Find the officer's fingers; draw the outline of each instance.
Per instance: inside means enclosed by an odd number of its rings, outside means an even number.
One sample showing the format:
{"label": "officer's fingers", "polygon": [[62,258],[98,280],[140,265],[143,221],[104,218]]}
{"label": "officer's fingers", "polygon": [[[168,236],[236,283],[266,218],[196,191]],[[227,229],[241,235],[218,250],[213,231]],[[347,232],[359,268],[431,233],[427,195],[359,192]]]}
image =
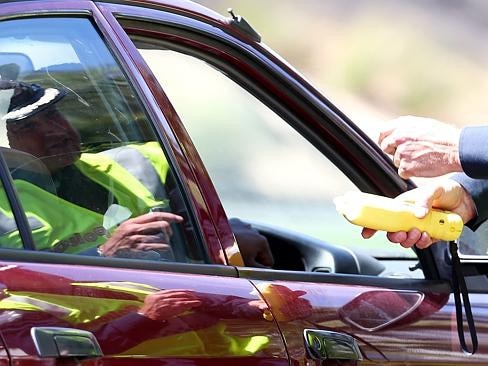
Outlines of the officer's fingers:
{"label": "officer's fingers", "polygon": [[387,235],[388,240],[392,242],[393,243],[401,243],[407,239],[407,233],[405,232],[388,232]]}
{"label": "officer's fingers", "polygon": [[136,235],[131,235],[126,238],[126,242],[124,246],[131,249],[143,250],[158,249],[169,249],[169,244],[165,242],[162,237],[158,235],[154,235],[134,234]]}
{"label": "officer's fingers", "polygon": [[377,231],[373,229],[367,228],[363,228],[361,234],[364,239],[368,239],[372,237]]}
{"label": "officer's fingers", "polygon": [[424,249],[430,246],[433,242],[437,241],[437,240],[432,238],[425,232],[423,232],[420,238],[416,244],[416,246],[420,249]]}
{"label": "officer's fingers", "polygon": [[[392,146],[391,143],[394,142],[394,137],[392,136],[398,133],[398,128],[402,126],[402,120],[401,122],[402,117],[400,117],[389,121],[380,131],[378,139],[378,144],[381,146]],[[389,153],[393,153],[393,151]]]}
{"label": "officer's fingers", "polygon": [[155,235],[159,233],[163,233],[166,234],[170,227],[170,223],[166,221],[161,221],[157,220],[157,221],[148,222],[137,225],[136,230],[137,234],[150,235]]}
{"label": "officer's fingers", "polygon": [[385,128],[381,129],[379,135],[378,140],[378,144],[380,144],[381,145],[385,138],[386,138],[391,135],[395,128],[395,126],[390,125],[392,124],[387,124],[389,125]]}
{"label": "officer's fingers", "polygon": [[172,213],[166,212],[156,212],[157,219],[161,221],[174,222],[178,223],[183,221],[183,217]]}
{"label": "officer's fingers", "polygon": [[412,247],[413,246],[418,242],[422,235],[422,233],[420,230],[416,229],[413,229],[408,232],[407,231],[407,236],[405,240],[400,243],[403,247],[408,248]]}
{"label": "officer's fingers", "polygon": [[169,306],[170,307],[172,312],[176,312],[177,313],[172,316],[177,315],[197,307],[201,306],[202,302],[199,300],[178,300],[174,301],[175,300],[167,302],[167,306],[166,304],[161,304],[160,307],[166,310]]}
{"label": "officer's fingers", "polygon": [[171,247],[167,244],[160,243],[154,242],[149,242],[145,243],[139,243],[134,245],[132,249],[143,251],[153,250],[160,251],[169,250],[170,248]]}
{"label": "officer's fingers", "polygon": [[443,189],[438,187],[432,186],[421,186],[423,187],[408,191],[396,197],[407,202],[413,203],[415,205],[412,209],[415,216],[419,218],[424,218],[432,207],[433,201],[443,195]]}
{"label": "officer's fingers", "polygon": [[393,153],[393,161],[394,165],[398,168],[406,163],[408,156],[405,152],[406,148],[405,144],[397,146]]}
{"label": "officer's fingers", "polygon": [[150,295],[153,297],[153,300],[160,301],[170,299],[177,301],[201,301],[195,293],[191,291],[181,290],[170,290],[166,291],[162,291]]}
{"label": "officer's fingers", "polygon": [[150,212],[132,219],[134,223],[143,224],[157,221],[176,222],[182,222],[184,218],[180,216],[169,212]]}
{"label": "officer's fingers", "polygon": [[414,176],[413,175],[411,172],[411,171],[406,165],[402,164],[401,163],[398,167],[398,175],[403,179],[409,179]]}
{"label": "officer's fingers", "polygon": [[392,155],[394,154],[396,150],[399,143],[399,142],[393,132],[392,133],[382,139],[379,145],[382,150],[386,153]]}
{"label": "officer's fingers", "polygon": [[411,129],[406,125],[404,117],[401,117],[389,122],[388,127],[380,133],[379,144],[381,148],[384,152],[388,154],[393,155],[396,149],[404,143],[412,139],[412,134]]}
{"label": "officer's fingers", "polygon": [[406,144],[399,145],[395,151],[394,150],[393,161],[394,165],[398,168],[398,173],[400,177],[404,179],[408,179],[414,176],[415,163],[411,161],[411,158],[408,152],[406,152],[408,143],[404,143]]}
{"label": "officer's fingers", "polygon": [[397,149],[395,153],[393,160],[394,164],[398,169],[397,171],[399,176],[403,179],[408,179],[414,176],[412,169],[413,167],[412,163],[405,160],[400,154]]}

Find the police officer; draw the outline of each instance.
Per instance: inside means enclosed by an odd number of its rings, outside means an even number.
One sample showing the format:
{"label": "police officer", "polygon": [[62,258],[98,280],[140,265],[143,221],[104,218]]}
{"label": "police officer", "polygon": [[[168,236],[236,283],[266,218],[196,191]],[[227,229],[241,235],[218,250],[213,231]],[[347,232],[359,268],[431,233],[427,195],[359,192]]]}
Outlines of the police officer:
{"label": "police officer", "polygon": [[[163,251],[169,248],[168,236],[160,235],[162,231],[170,234],[170,224],[181,222],[183,217],[169,212],[150,212],[153,207],[167,206],[168,202],[157,198],[153,188],[140,179],[109,155],[81,153],[80,136],[56,107],[56,103],[65,96],[65,92],[53,88],[45,89],[37,85],[18,82],[1,81],[0,87],[2,94],[10,93],[10,102],[6,113],[2,119],[6,122],[8,139],[12,148],[28,153],[40,159],[48,169],[54,181],[53,193],[29,180],[16,179],[15,184],[30,222],[37,249],[71,253],[80,253],[96,247],[101,255],[113,256],[129,250],[142,253],[152,249]],[[133,154],[140,161],[148,160],[147,156],[155,149],[163,156],[156,142],[146,144],[127,146],[125,150],[112,152],[119,155]],[[19,233],[2,238],[3,243],[12,247],[21,247]],[[163,161],[158,170],[151,170],[163,184],[168,168],[167,162]],[[117,218],[108,227],[103,225],[106,214],[110,209]],[[8,217],[7,202],[1,203],[3,217]]]}
{"label": "police officer", "polygon": [[[0,80],[0,114],[2,110],[2,100],[7,100],[4,118],[10,147],[30,154],[42,160],[53,178],[55,187],[43,185],[33,179],[14,179],[30,223],[33,236],[39,250],[49,250],[68,253],[79,253],[94,254],[93,249],[105,256],[125,256],[136,254],[155,260],[149,253],[169,251],[169,237],[171,233],[171,223],[180,223],[184,218],[159,208],[168,209],[168,195],[164,190],[169,166],[158,143],[131,144],[99,153],[81,153],[81,137],[55,106],[67,93],[54,88],[43,89],[40,85]],[[230,221],[245,263],[250,266],[271,267],[274,261],[267,240],[255,230],[238,219]],[[2,239],[6,246],[21,248],[22,244],[14,222],[3,208],[9,207],[6,197],[0,197],[0,222],[9,223],[3,231],[10,234]],[[70,225],[58,225],[66,220],[70,220]]]}

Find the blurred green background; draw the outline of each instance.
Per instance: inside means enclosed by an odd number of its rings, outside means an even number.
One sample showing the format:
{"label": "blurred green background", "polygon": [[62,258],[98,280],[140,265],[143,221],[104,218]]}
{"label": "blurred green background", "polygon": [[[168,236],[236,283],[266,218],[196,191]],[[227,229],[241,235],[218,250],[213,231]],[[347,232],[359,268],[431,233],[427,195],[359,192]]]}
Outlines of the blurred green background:
{"label": "blurred green background", "polygon": [[245,17],[263,37],[263,42],[279,53],[300,71],[333,102],[339,106],[358,123],[378,122],[395,116],[409,114],[431,116],[461,125],[485,123],[488,112],[486,98],[488,87],[488,2],[483,0],[249,0],[196,0],[207,7],[227,16],[227,8],[232,7],[235,13]]}

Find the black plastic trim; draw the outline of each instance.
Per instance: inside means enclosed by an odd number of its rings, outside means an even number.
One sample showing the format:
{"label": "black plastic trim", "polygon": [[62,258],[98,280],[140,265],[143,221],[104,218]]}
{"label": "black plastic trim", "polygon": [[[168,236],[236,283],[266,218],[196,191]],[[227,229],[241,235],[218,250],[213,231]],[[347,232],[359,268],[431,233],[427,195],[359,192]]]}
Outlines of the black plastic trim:
{"label": "black plastic trim", "polygon": [[10,249],[0,249],[0,261],[16,262],[29,263],[27,262],[37,263],[92,266],[101,267],[134,269],[193,274],[209,275],[231,277],[238,277],[238,273],[235,267],[223,265],[201,264],[196,264],[168,262],[147,261],[143,260],[108,257],[85,256],[70,254],[61,254],[48,252],[32,251],[26,251]]}
{"label": "black plastic trim", "polygon": [[447,293],[451,293],[451,287],[449,281],[435,280],[415,279],[395,278],[372,276],[341,274],[333,274],[327,273],[287,271],[251,268],[249,267],[237,267],[240,278],[252,280],[275,281],[288,281],[299,282],[322,283],[368,286],[402,290],[425,290],[442,292]]}

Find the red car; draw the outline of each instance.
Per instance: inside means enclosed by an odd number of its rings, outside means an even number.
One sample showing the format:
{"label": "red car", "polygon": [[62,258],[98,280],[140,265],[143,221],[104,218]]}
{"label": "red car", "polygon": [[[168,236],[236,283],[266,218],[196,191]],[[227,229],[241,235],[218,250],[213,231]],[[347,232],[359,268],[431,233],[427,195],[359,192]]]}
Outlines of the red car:
{"label": "red car", "polygon": [[466,275],[467,291],[461,288],[467,325],[463,335],[462,306],[455,303],[451,261],[445,242],[417,252],[392,245],[384,239],[361,240],[360,231],[337,214],[332,201],[335,196],[354,189],[393,197],[415,185],[400,178],[386,155],[351,120],[265,45],[260,36],[236,11],[225,17],[187,0],[133,1],[30,1],[3,1],[0,5],[0,176],[2,187],[0,198],[0,365],[104,364],[191,365],[433,365],[488,364],[486,251],[483,226],[477,232],[465,231],[460,242],[461,270]]}

